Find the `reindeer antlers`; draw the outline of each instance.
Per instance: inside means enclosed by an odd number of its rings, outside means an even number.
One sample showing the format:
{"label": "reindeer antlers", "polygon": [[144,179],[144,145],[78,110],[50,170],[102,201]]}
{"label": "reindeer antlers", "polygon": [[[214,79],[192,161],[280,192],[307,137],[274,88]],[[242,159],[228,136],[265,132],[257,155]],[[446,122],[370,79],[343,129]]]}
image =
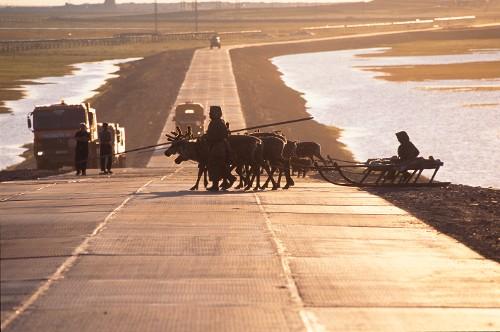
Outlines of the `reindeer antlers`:
{"label": "reindeer antlers", "polygon": [[184,134],[179,126],[177,126],[175,131],[171,131],[171,133],[170,134],[166,134],[167,138],[168,141],[171,142],[184,139],[192,139],[193,137],[192,129],[189,125],[187,128],[186,134],[185,132]]}

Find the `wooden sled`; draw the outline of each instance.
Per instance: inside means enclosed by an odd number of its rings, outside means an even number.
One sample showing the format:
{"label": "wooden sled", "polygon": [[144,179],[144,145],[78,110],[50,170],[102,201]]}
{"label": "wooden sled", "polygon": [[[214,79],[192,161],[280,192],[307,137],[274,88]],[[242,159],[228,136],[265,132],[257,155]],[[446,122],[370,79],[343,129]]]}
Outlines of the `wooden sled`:
{"label": "wooden sled", "polygon": [[[314,164],[321,177],[327,181],[333,184],[345,186],[370,187],[440,187],[449,185],[451,182],[435,182],[434,180],[438,171],[443,164],[441,160],[430,157],[429,159],[419,158],[407,163],[401,163],[396,160],[391,158],[375,159],[370,159],[363,163],[352,163],[345,165],[340,165],[334,160],[330,158],[322,165]],[[428,179],[421,176],[425,169],[433,171],[432,176]]]}

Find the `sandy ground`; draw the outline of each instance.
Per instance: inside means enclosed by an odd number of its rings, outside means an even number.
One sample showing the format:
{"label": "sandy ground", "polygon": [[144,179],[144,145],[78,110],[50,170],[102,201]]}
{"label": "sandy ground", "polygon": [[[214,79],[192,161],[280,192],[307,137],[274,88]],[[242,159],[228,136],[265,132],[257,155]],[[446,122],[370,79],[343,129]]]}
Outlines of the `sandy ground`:
{"label": "sandy ground", "polygon": [[[142,60],[123,66],[119,72],[119,77],[110,81],[101,89],[101,93],[90,101],[93,106],[98,112],[98,122],[117,122],[126,128],[126,146],[128,150],[157,143],[167,117],[176,99],[179,90],[191,61],[194,49],[182,50],[170,51],[147,57]],[[132,153],[127,156],[127,167],[145,167],[150,157],[149,153]]]}
{"label": "sandy ground", "polygon": [[[329,41],[312,43],[268,46],[232,50],[233,66],[237,82],[244,114],[248,124],[253,125],[308,116],[305,107],[305,101],[298,92],[289,88],[284,84],[276,67],[270,63],[269,59],[278,56],[288,54],[374,47],[396,43],[407,42],[430,39],[437,40],[469,38],[488,38],[488,36],[498,36],[499,29],[488,30],[437,32],[422,32],[399,35]],[[480,188],[461,185],[452,185],[446,188],[403,189],[391,190],[374,190],[373,192],[406,210],[438,230],[464,243],[486,257],[500,261],[500,190]],[[322,125],[313,121],[281,129],[292,139],[316,141],[321,144],[323,154],[329,154],[340,159],[352,159],[351,155],[338,140],[340,129]]]}

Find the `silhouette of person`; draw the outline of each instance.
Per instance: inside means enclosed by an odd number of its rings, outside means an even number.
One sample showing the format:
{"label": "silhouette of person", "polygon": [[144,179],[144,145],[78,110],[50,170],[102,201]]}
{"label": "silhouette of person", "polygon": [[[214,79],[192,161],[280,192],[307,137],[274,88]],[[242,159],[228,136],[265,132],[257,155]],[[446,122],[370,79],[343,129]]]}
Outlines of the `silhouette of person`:
{"label": "silhouette of person", "polygon": [[111,170],[113,157],[113,137],[111,131],[109,130],[108,123],[103,123],[102,130],[99,134],[100,150],[100,162],[101,174],[112,174]]}
{"label": "silhouette of person", "polygon": [[402,162],[411,161],[417,158],[420,152],[410,140],[409,136],[408,135],[405,131],[401,131],[397,133],[396,132],[396,136],[399,142],[400,142],[400,146],[398,148],[398,156],[400,161]]}
{"label": "silhouette of person", "polygon": [[87,130],[86,123],[81,123],[79,130],[75,134],[76,145],[75,148],[75,162],[76,176],[80,175],[85,176],[86,172],[89,150],[90,133]]}
{"label": "silhouette of person", "polygon": [[229,135],[229,131],[225,122],[222,118],[222,110],[220,106],[210,106],[209,116],[211,120],[206,133],[206,139],[209,145],[208,168],[208,173],[210,181],[212,181],[212,186],[207,190],[214,191],[219,191],[219,182],[228,175],[228,158],[227,139]]}
{"label": "silhouette of person", "polygon": [[[395,134],[400,144],[398,148],[398,157],[393,161],[398,167],[403,179],[407,179],[411,175],[406,170],[411,163],[416,160],[419,154],[419,151],[411,141],[408,135],[405,131],[400,131]],[[396,170],[390,170],[387,175],[386,178],[390,180],[394,180],[396,176]]]}

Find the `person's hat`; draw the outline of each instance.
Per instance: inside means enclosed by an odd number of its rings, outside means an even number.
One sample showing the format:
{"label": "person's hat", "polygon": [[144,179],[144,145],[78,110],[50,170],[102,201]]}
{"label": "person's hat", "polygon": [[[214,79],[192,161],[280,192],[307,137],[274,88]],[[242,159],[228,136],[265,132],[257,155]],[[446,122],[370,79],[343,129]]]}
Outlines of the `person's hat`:
{"label": "person's hat", "polygon": [[397,138],[401,141],[409,141],[410,139],[408,135],[405,131],[400,131],[395,134]]}
{"label": "person's hat", "polygon": [[215,106],[210,106],[210,109],[209,114],[211,118],[221,118],[222,116],[222,110],[220,106],[214,105]]}
{"label": "person's hat", "polygon": [[82,123],[84,122],[80,123],[80,127],[84,127],[83,128],[87,129],[86,123]]}

